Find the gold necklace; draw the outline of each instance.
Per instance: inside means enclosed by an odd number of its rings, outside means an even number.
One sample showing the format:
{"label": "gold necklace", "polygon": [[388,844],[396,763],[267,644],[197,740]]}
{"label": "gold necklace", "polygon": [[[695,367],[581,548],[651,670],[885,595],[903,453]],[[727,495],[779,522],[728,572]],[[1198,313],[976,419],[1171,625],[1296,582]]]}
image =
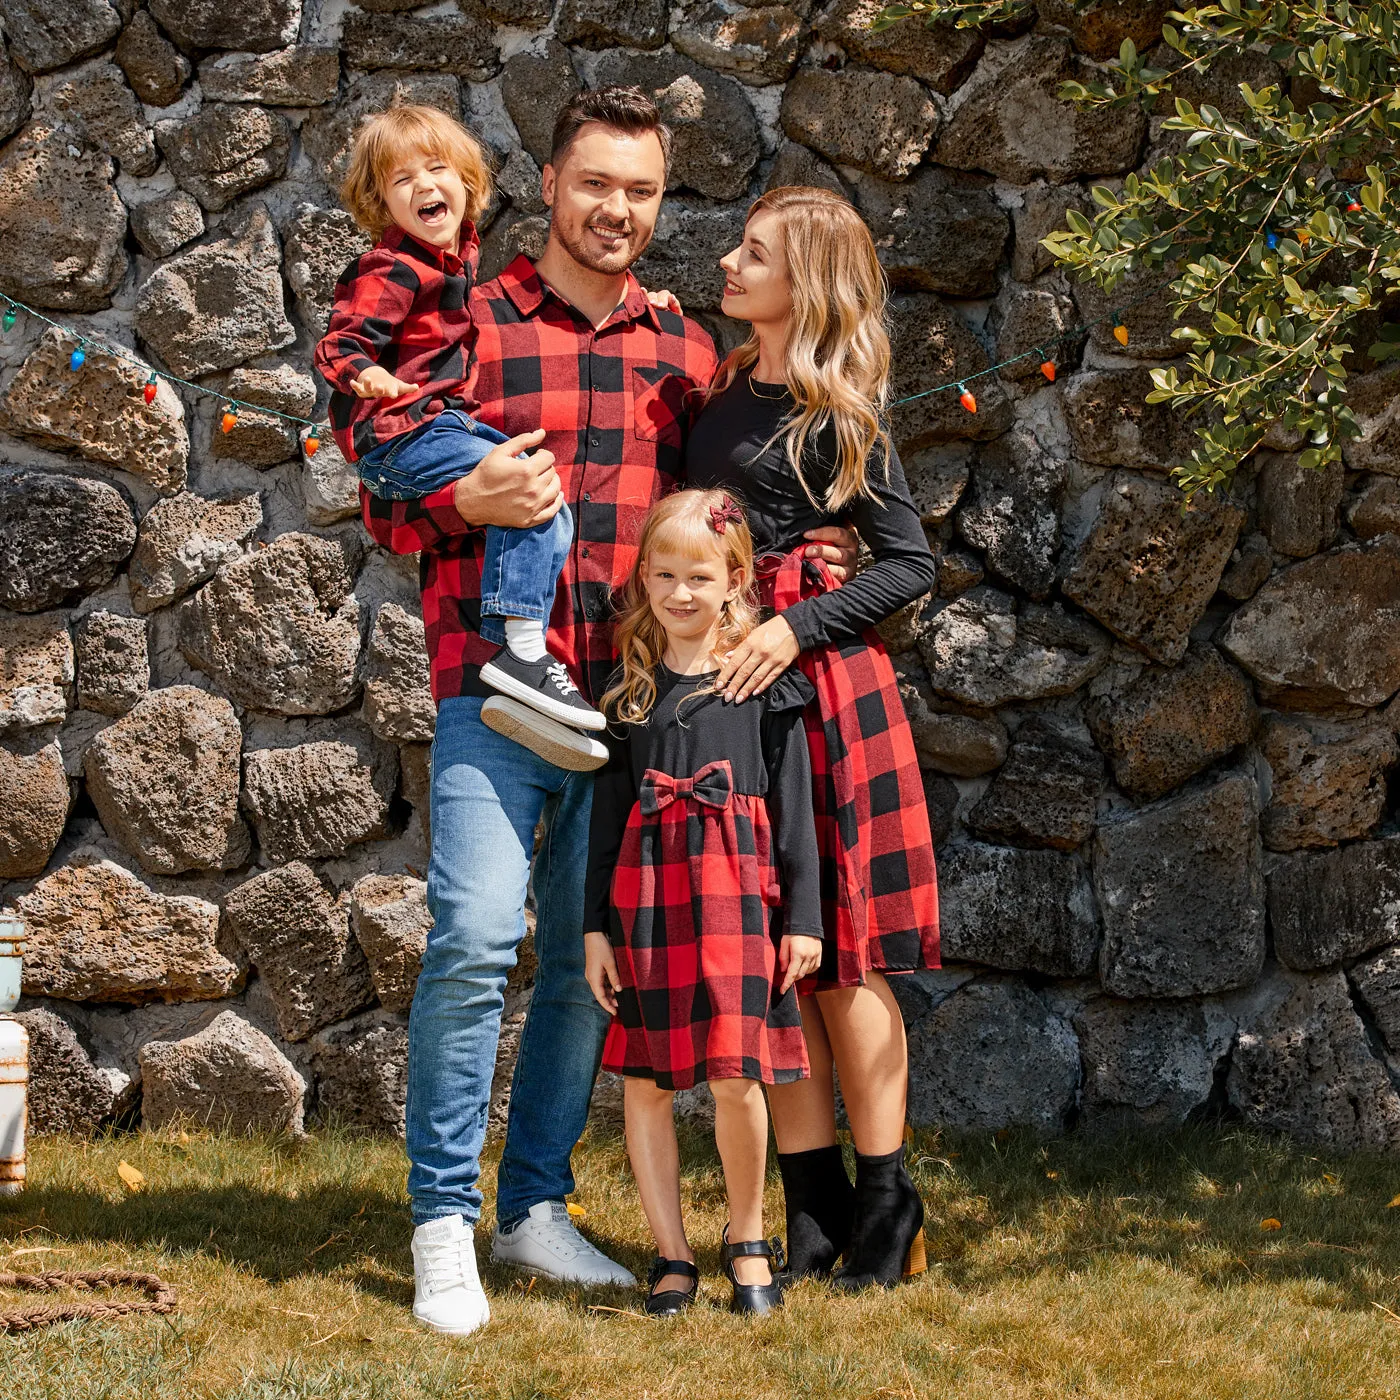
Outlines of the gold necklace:
{"label": "gold necklace", "polygon": [[754,386],[754,381],[751,371],[747,380],[751,393],[757,398],[768,401],[779,401],[788,396],[789,391],[785,385],[779,394],[775,395],[760,393]]}

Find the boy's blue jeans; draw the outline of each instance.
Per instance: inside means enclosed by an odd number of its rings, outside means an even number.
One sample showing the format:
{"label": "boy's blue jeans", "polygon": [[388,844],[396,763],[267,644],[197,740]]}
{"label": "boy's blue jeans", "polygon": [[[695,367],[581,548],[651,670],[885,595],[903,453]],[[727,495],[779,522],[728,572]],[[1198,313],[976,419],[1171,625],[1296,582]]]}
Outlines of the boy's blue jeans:
{"label": "boy's blue jeans", "polygon": [[[530,529],[487,526],[482,569],[480,635],[497,646],[505,643],[503,618],[522,618],[548,623],[557,581],[573,541],[572,515],[565,504],[551,520]],[[494,447],[508,440],[506,435],[458,410],[449,408],[420,427],[376,447],[354,464],[366,489],[382,499],[397,501],[424,497],[468,474]]]}
{"label": "boy's blue jeans", "polygon": [[533,863],[538,968],[515,1067],[506,1140],[497,1181],[496,1218],[500,1225],[515,1223],[540,1201],[564,1199],[575,1187],[569,1157],[584,1129],[608,1020],[584,979],[584,881],[594,777],[559,769],[481,723],[481,699],[457,696],[441,701],[432,749],[431,804],[432,847],[427,896],[433,919],[410,1017],[407,1119],[410,1193],[414,1225],[459,1212],[472,1224],[480,1216],[479,1155],[484,1141],[507,974],[516,961],[537,823],[544,817],[544,838]]}

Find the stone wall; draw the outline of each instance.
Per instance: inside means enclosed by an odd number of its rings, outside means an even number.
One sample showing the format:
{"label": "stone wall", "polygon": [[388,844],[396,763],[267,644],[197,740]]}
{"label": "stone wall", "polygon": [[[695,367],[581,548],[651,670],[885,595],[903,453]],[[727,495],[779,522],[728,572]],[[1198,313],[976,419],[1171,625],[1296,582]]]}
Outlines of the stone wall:
{"label": "stone wall", "polygon": [[[1125,349],[1100,326],[1047,383],[1037,355],[978,383],[975,417],[949,393],[898,406],[893,428],[942,570],[938,593],[885,628],[902,670],[939,848],[947,971],[900,982],[911,1034],[913,1118],[976,1127],[1179,1120],[1212,1109],[1333,1145],[1400,1146],[1392,1057],[1400,1048],[1400,843],[1387,793],[1400,686],[1400,436],[1392,372],[1358,380],[1354,400],[1366,431],[1341,470],[1304,474],[1285,440],[1243,472],[1232,497],[1184,503],[1166,473],[1189,450],[1189,428],[1145,399],[1149,365],[1177,353],[1167,306],[1135,306]],[[295,1130],[315,1111],[391,1129],[402,1122],[405,1020],[425,931],[426,757],[432,730],[413,564],[370,548],[356,520],[353,482],[329,441],[310,459],[280,420],[246,410],[225,436],[214,401],[162,384],[147,407],[142,370],[96,351],[70,373],[71,339],[24,316],[0,345],[0,895],[27,918],[37,1130],[192,1114]],[[897,395],[965,376],[1112,308],[1054,272],[1040,242],[1097,177],[1116,177],[1175,145],[1156,117],[1076,113],[1053,91],[1131,38],[1150,45],[1164,5],[1132,0],[1078,18],[1063,0],[1044,0],[1032,30],[990,36],[909,26],[871,35],[875,0],[740,6],[728,0],[441,0],[0,0],[0,288],[185,377],[299,416],[324,408],[309,362],[335,276],[363,241],[333,196],[356,119],[400,94],[462,113],[499,156],[500,193],[485,227],[484,274],[544,238],[537,176],[556,106],[577,84],[635,80],[658,92],[677,131],[674,184],[642,276],[677,293],[727,344],[716,259],[738,239],[747,200],[776,183],[822,183],[849,193],[872,226],[893,286]],[[1230,110],[1237,80],[1269,81],[1262,57],[1193,94]],[[529,995],[528,950],[509,992],[505,1063]]]}

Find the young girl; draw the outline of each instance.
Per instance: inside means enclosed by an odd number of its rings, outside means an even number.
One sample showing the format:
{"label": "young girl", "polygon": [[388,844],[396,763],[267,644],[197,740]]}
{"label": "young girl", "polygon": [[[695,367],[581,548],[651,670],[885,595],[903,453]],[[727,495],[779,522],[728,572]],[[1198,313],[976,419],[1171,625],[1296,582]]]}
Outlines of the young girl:
{"label": "young girl", "polygon": [[603,701],[614,751],[594,790],[586,904],[586,977],[601,1005],[616,1016],[604,1047],[603,1066],[625,1076],[627,1151],[659,1253],[651,1269],[647,1313],[673,1315],[693,1303],[699,1278],[681,1215],[678,1151],[672,1109],[673,1091],[709,1081],[730,1212],[721,1253],[737,1312],[768,1312],[783,1301],[771,1270],[783,1262],[763,1236],[762,1203],[768,1123],[762,1085],[794,1081],[809,1074],[794,984],[820,966],[823,936],[810,767],[801,713],[813,690],[799,671],[780,678],[761,698],[727,705],[712,685],[723,659],[754,628],[752,540],[742,511],[727,492],[689,490],[661,500],[645,523],[616,634],[621,666]]}

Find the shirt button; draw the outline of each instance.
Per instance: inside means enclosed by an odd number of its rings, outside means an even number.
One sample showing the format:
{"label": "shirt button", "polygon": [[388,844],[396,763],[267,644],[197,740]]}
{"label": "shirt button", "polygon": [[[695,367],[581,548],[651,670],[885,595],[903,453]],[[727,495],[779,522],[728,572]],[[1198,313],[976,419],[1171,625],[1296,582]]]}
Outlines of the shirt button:
{"label": "shirt button", "polygon": [[586,502],[590,502],[592,498],[590,492],[585,492],[583,495],[583,500]]}
{"label": "shirt button", "polygon": [[588,547],[584,546],[581,550],[581,555],[583,558],[587,558],[591,555]]}
{"label": "shirt button", "polygon": [[598,437],[594,436],[590,438],[590,445],[594,447],[598,447],[600,441]]}

